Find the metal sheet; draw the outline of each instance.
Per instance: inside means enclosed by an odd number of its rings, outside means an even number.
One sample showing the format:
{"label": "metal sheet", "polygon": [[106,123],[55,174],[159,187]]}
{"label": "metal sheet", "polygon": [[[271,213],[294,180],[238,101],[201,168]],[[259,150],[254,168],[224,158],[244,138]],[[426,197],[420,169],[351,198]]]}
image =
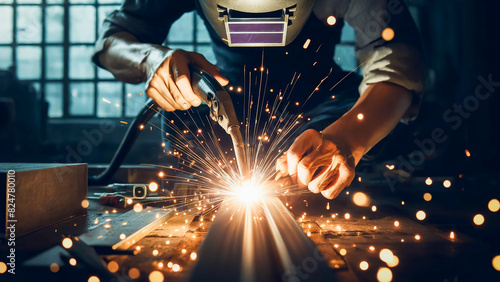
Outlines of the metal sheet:
{"label": "metal sheet", "polygon": [[256,204],[249,206],[235,200],[226,200],[222,205],[198,253],[199,260],[194,267],[190,277],[190,281],[334,281],[332,270],[328,268],[326,260],[314,244],[306,235],[290,213],[277,197],[269,197]]}

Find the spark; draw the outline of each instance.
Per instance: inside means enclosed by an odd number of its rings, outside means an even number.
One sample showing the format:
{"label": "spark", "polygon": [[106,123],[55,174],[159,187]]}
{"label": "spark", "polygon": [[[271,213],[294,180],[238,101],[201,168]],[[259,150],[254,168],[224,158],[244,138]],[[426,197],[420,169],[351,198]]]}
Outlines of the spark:
{"label": "spark", "polygon": [[423,199],[428,202],[429,201],[431,201],[432,197],[433,196],[429,193],[424,193],[423,198]]}
{"label": "spark", "polygon": [[422,237],[418,234],[416,234],[415,237],[416,240],[420,240],[421,238]]}
{"label": "spark", "polygon": [[307,39],[303,45],[303,49],[307,49],[308,48],[311,41],[311,39]]}
{"label": "spark", "polygon": [[86,209],[87,208],[89,207],[89,201],[86,199],[85,199],[81,201],[81,206]]}
{"label": "spark", "polygon": [[432,185],[433,182],[431,178],[429,177],[425,180],[425,184],[429,186]]}
{"label": "spark", "polygon": [[331,203],[327,202],[326,210],[330,210],[330,204]]}
{"label": "spark", "polygon": [[339,251],[340,255],[345,256],[347,253],[346,249],[342,249]]}
{"label": "spark", "polygon": [[132,198],[128,198],[126,201],[127,204],[130,205],[133,203],[133,199]]}
{"label": "spark", "polygon": [[327,21],[328,25],[332,26],[336,24],[337,20],[335,16],[334,18],[333,14],[331,17],[330,15],[327,19]]}
{"label": "spark", "polygon": [[151,192],[156,192],[158,189],[158,184],[155,182],[151,182],[148,187]]}
{"label": "spark", "polygon": [[186,249],[182,249],[181,252],[182,253],[184,254],[188,251]]}
{"label": "spark", "polygon": [[360,112],[357,116],[358,120],[363,120],[364,119],[364,115],[361,113]]}
{"label": "spark", "polygon": [[150,273],[148,277],[150,282],[163,282],[164,280],[164,276],[161,271],[155,270]]}
{"label": "spark", "polygon": [[370,246],[369,249],[370,251],[374,251],[375,249],[375,247],[374,246]]}
{"label": "spark", "polygon": [[451,181],[449,180],[444,180],[443,185],[445,188],[450,188],[451,186]]}
{"label": "spark", "polygon": [[157,256],[159,253],[159,251],[155,249],[155,250],[152,251],[152,255],[155,256]]}
{"label": "spark", "polygon": [[497,199],[493,199],[489,201],[488,205],[488,209],[492,212],[498,212],[500,209],[500,201]]}
{"label": "spark", "polygon": [[128,272],[128,276],[132,279],[136,279],[140,277],[140,273],[139,269],[135,268],[130,268]]}
{"label": "spark", "polygon": [[136,203],[133,208],[133,210],[137,213],[141,212],[143,210],[143,206],[139,203]]}
{"label": "spark", "polygon": [[351,214],[347,213],[344,215],[345,219],[350,219],[350,215]]}
{"label": "spark", "polygon": [[386,267],[380,267],[377,273],[377,278],[379,282],[388,282],[392,281],[392,277],[393,279],[392,273],[390,269]]}
{"label": "spark", "polygon": [[394,30],[392,28],[388,27],[384,29],[382,33],[382,38],[386,41],[390,41],[394,38],[395,34]]}
{"label": "spark", "polygon": [[452,239],[455,239],[455,233],[452,231],[451,231],[449,236],[451,240]]}
{"label": "spark", "polygon": [[62,241],[62,245],[65,249],[69,249],[73,246],[73,242],[72,242],[71,238],[64,238]]}
{"label": "spark", "polygon": [[395,221],[394,224],[394,226],[399,227],[400,224],[399,221]]}
{"label": "spark", "polygon": [[107,103],[111,104],[111,103],[108,99],[104,98],[102,98],[102,101]]}
{"label": "spark", "polygon": [[[369,206],[370,202],[370,198],[365,194],[361,192],[356,192],[355,194],[354,192],[352,199],[355,205],[365,207]],[[373,211],[373,208],[372,209]]]}
{"label": "spark", "polygon": [[476,214],[473,219],[474,224],[478,225],[478,226],[483,224],[485,220],[483,215],[481,214]]}
{"label": "spark", "polygon": [[52,265],[51,263],[49,267],[51,271],[51,272],[56,273],[59,271],[59,265],[56,263],[52,263]]}
{"label": "spark", "polygon": [[376,212],[377,211],[377,207],[376,206],[372,206],[372,209],[371,207],[372,212]]}
{"label": "spark", "polygon": [[361,270],[365,271],[366,270],[370,267],[369,266],[368,262],[364,261],[362,261],[359,266]]}
{"label": "spark", "polygon": [[4,262],[0,262],[0,274],[2,274],[6,272],[7,270],[7,266]]}
{"label": "spark", "polygon": [[91,276],[90,278],[89,276],[88,282],[100,282],[100,279],[96,276]]}
{"label": "spark", "polygon": [[426,213],[424,211],[420,210],[416,213],[416,217],[417,219],[422,221],[423,220],[426,218]]}
{"label": "spark", "polygon": [[498,255],[494,257],[492,261],[492,265],[495,270],[500,271],[500,255]]}
{"label": "spark", "polygon": [[472,156],[471,155],[470,151],[467,149],[465,149],[465,155],[468,157]]}
{"label": "spark", "polygon": [[112,273],[114,273],[118,271],[119,270],[119,266],[117,262],[115,261],[110,261],[107,266],[107,269]]}
{"label": "spark", "polygon": [[123,232],[122,235],[121,233],[119,237],[122,241],[123,240],[127,237],[126,236]]}
{"label": "spark", "polygon": [[174,272],[179,272],[181,269],[181,267],[177,264],[173,264],[172,269]]}
{"label": "spark", "polygon": [[107,223],[102,226],[106,229],[110,229],[111,227],[112,226],[108,223]]}
{"label": "spark", "polygon": [[77,262],[75,258],[71,258],[69,261],[69,264],[72,266],[76,266]]}
{"label": "spark", "polygon": [[194,252],[193,251],[190,255],[190,259],[192,260],[196,260],[197,256],[198,255]]}

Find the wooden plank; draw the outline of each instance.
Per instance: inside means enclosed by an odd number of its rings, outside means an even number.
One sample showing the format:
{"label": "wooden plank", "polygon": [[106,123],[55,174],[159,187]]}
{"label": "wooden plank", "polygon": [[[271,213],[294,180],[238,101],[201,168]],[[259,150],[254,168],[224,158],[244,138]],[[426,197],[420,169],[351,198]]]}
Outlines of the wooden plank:
{"label": "wooden plank", "polygon": [[80,236],[80,239],[90,246],[108,247],[114,250],[125,250],[146,236],[152,231],[164,223],[169,219],[173,217],[175,213],[175,209],[164,209],[148,207],[139,212],[132,210],[114,218],[113,220],[104,223],[98,226],[94,229]]}

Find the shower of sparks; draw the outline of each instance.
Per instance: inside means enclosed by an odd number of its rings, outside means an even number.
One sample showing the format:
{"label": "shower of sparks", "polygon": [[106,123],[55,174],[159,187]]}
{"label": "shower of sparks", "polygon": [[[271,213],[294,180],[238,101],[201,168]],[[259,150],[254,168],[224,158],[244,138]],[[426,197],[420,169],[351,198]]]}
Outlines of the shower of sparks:
{"label": "shower of sparks", "polygon": [[[269,70],[263,65],[253,71],[245,71],[245,85],[229,86],[227,90],[238,92],[232,94],[244,97],[244,119],[240,120],[251,178],[243,180],[240,175],[233,150],[229,145],[230,135],[222,134],[219,125],[212,122],[209,117],[202,117],[199,113],[192,110],[171,113],[176,119],[165,118],[165,125],[176,134],[164,131],[157,125],[151,123],[138,126],[142,130],[146,126],[159,130],[171,141],[170,147],[160,142],[161,149],[166,155],[177,158],[179,166],[167,165],[143,164],[156,166],[161,170],[149,187],[150,192],[161,192],[163,185],[169,181],[196,187],[196,192],[192,195],[176,195],[172,192],[164,199],[151,201],[151,203],[162,202],[174,209],[192,203],[200,211],[199,220],[202,225],[204,221],[214,221],[215,215],[207,215],[218,211],[223,200],[239,207],[240,215],[234,214],[231,220],[240,219],[239,227],[244,228],[249,235],[258,231],[259,223],[265,221],[270,227],[283,264],[290,263],[286,246],[282,246],[281,232],[277,228],[273,217],[265,203],[267,199],[281,195],[299,195],[307,190],[294,185],[278,185],[273,182],[276,161],[288,148],[290,139],[308,119],[301,114],[291,114],[287,109],[293,106],[302,107],[320,88],[332,72],[326,75],[303,103],[291,100],[291,94],[297,82],[301,77],[301,73],[295,73],[284,89],[267,89]],[[242,266],[250,278],[254,264],[252,255],[255,239],[244,241]],[[370,208],[371,199],[365,193],[357,192],[352,195],[352,200],[358,206]],[[389,268],[380,268],[377,276],[381,282],[393,275]],[[138,268],[122,269],[132,279],[137,279],[140,275]],[[174,272],[183,271],[184,266],[169,261],[166,266]],[[354,72],[366,62],[364,62],[330,88],[330,92],[349,75]],[[397,256],[393,255],[386,263],[390,266],[398,264]],[[134,212],[143,212],[143,204],[136,203],[133,207]],[[191,260],[197,260],[198,254],[184,251]],[[107,269],[111,268],[118,272],[118,264],[110,262]],[[368,269],[368,263],[364,261],[359,264],[362,270]],[[304,49],[308,48],[312,40],[308,39],[304,44]],[[360,112],[356,117],[361,121],[366,117]],[[341,256],[347,254],[347,249],[340,249]],[[351,219],[350,213],[344,213],[344,219]],[[346,231],[338,224],[336,229],[340,232]],[[149,277],[155,278],[158,274],[154,270]],[[332,213],[331,219],[343,217]],[[154,249],[153,256],[159,256],[159,251]],[[269,93],[275,93],[269,99],[265,96]],[[394,165],[387,165],[387,169],[394,169]],[[371,206],[373,212],[377,211],[377,206]],[[136,246],[137,253],[141,250],[141,246]],[[287,203],[287,209],[291,210],[292,206]],[[415,239],[420,241],[420,236],[416,234]],[[394,225],[398,227],[400,222],[396,221]],[[112,228],[107,222],[105,228]],[[325,209],[330,210],[330,202]],[[193,125],[187,125],[188,119]],[[371,252],[376,249],[371,245]],[[164,243],[169,246],[170,241]],[[333,20],[329,18],[328,24]]]}

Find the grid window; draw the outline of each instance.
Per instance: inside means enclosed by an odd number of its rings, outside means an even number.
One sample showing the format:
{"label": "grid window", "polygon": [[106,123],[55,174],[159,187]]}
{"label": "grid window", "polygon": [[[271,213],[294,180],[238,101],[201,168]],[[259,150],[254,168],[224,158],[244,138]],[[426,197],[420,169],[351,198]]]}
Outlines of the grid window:
{"label": "grid window", "polygon": [[[117,82],[109,72],[97,68],[91,61],[91,57],[100,26],[107,15],[120,7],[120,0],[0,0],[0,69],[7,69],[14,65],[19,79],[29,82],[42,93],[42,97],[49,103],[49,117],[54,118],[84,117],[111,118],[133,117],[145,104],[147,97],[144,93],[145,84],[133,85]],[[165,43],[172,48],[178,48],[201,53],[212,63],[216,63],[215,57],[210,45],[210,37],[202,20],[194,11],[185,14],[173,24]],[[342,43],[337,49],[336,56],[341,67],[351,71],[356,65],[353,42]],[[354,41],[354,31],[346,25],[342,41]]]}

